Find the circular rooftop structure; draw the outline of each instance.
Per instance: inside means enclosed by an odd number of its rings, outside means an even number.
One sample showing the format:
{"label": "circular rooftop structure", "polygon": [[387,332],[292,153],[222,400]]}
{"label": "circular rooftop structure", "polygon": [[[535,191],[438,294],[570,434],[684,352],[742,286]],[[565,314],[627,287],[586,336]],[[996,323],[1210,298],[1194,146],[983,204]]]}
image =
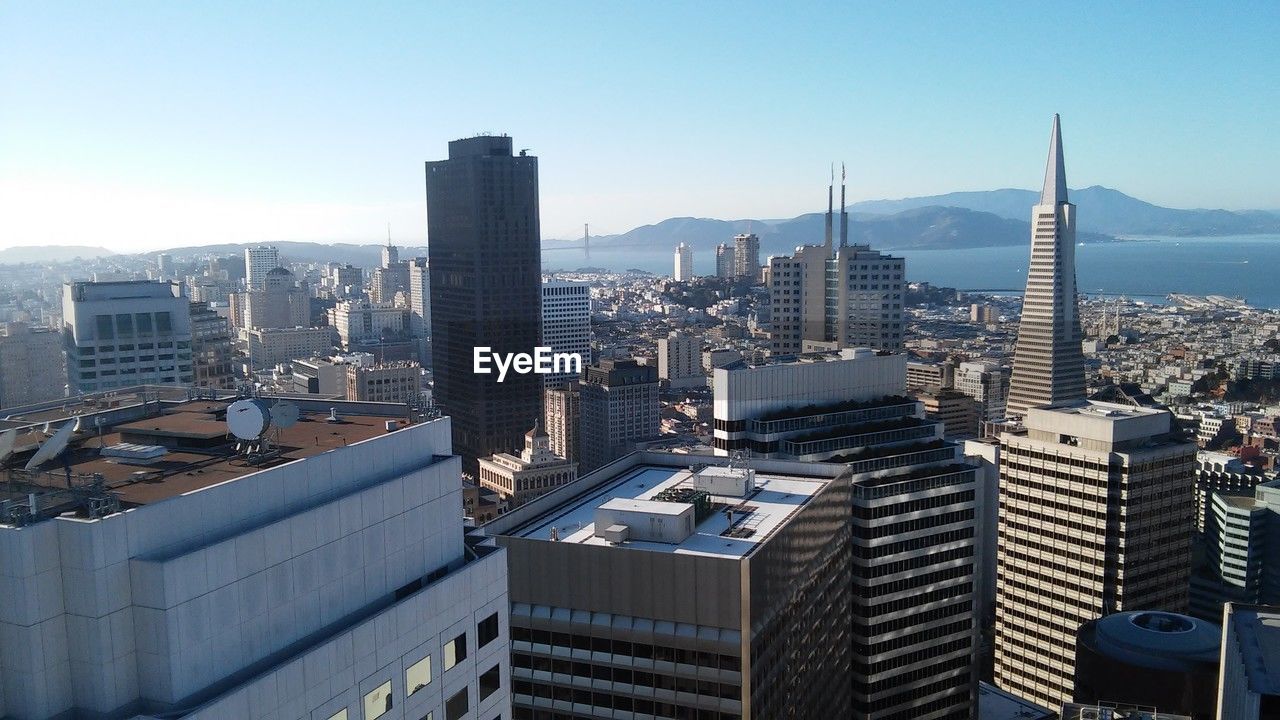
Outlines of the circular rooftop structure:
{"label": "circular rooftop structure", "polygon": [[1186,670],[1200,663],[1217,663],[1222,631],[1216,624],[1181,614],[1159,611],[1136,611],[1113,614],[1098,620],[1094,628],[1094,648],[1099,653],[1130,664],[1151,669]]}

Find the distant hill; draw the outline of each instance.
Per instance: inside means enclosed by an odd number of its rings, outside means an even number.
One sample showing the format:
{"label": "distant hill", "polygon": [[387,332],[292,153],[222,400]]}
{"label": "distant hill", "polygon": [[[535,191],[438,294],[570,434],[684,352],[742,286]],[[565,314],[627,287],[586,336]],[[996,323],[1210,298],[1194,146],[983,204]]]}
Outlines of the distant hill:
{"label": "distant hill", "polygon": [[[333,262],[367,268],[377,267],[381,260],[381,244],[358,245],[347,243],[328,244],[315,242],[288,241],[266,243],[277,247],[282,259],[292,262],[313,263]],[[242,254],[245,248],[257,246],[261,243],[230,243],[223,244],[175,248],[167,251],[179,260],[206,255],[231,255]],[[398,254],[402,260],[428,254],[426,248],[401,246]]]}
{"label": "distant hill", "polygon": [[31,263],[40,264],[66,262],[78,259],[88,259],[109,256],[114,253],[104,248],[87,246],[17,246],[0,250],[0,264],[22,264]]}
{"label": "distant hill", "polygon": [[[943,249],[1028,244],[1030,237],[1029,221],[1003,218],[991,213],[952,207],[933,206],[916,208],[887,215],[850,213],[849,242],[869,245],[877,249]],[[656,224],[639,227],[624,234],[592,237],[592,242],[600,246],[611,245],[673,247],[683,242],[698,250],[712,249],[721,242],[730,242],[735,234],[751,232],[760,236],[762,255],[790,252],[798,245],[820,243],[824,235],[824,213],[811,213],[787,220],[721,220],[689,217],[668,219]],[[1096,233],[1078,233],[1081,242],[1111,242],[1115,237]],[[838,215],[833,233],[838,242]]]}
{"label": "distant hill", "polygon": [[[1213,236],[1241,234],[1280,233],[1280,214],[1258,210],[1231,211],[1216,209],[1178,209],[1162,207],[1134,198],[1116,190],[1100,186],[1069,191],[1069,198],[1079,209],[1078,230],[1115,235]],[[990,191],[961,192],[932,196],[860,202],[850,206],[851,211],[881,214],[890,214],[931,206],[954,207],[989,213],[1008,219],[1028,220],[1031,206],[1038,201],[1039,193],[1030,190],[1002,189]]]}

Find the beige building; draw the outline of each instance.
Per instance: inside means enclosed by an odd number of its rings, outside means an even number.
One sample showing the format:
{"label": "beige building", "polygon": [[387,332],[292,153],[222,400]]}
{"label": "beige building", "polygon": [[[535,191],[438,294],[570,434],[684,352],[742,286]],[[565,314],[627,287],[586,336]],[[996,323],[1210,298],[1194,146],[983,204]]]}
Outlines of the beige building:
{"label": "beige building", "polygon": [[579,456],[579,427],[581,419],[581,402],[580,385],[578,381],[571,381],[568,385],[562,388],[547,389],[544,393],[544,423],[550,439],[550,449],[554,454],[572,461],[577,461]]}
{"label": "beige building", "polygon": [[1028,410],[1021,431],[1001,434],[1000,445],[994,679],[1001,688],[1048,707],[1059,707],[1073,698],[1077,634],[1082,624],[1115,612],[1149,609],[1186,613],[1189,578],[1196,448],[1173,433],[1172,416],[1168,411],[1106,403],[1089,403],[1066,408]]}
{"label": "beige building", "polygon": [[414,362],[400,362],[372,365],[350,364],[346,365],[346,398],[350,401],[395,402],[401,403],[408,402],[418,397],[422,372],[420,365]]}
{"label": "beige building", "polygon": [[241,331],[241,336],[247,347],[250,370],[261,370],[297,358],[307,358],[330,355],[334,346],[334,336],[332,328],[267,328]]}
{"label": "beige building", "polygon": [[64,363],[63,337],[59,332],[44,328],[32,328],[23,323],[0,323],[0,408],[14,407],[56,399],[64,396],[67,379]]}
{"label": "beige building", "polygon": [[505,452],[479,460],[479,480],[481,486],[495,491],[508,502],[508,507],[514,508],[577,479],[577,464],[553,453],[550,447],[550,438],[539,423],[525,435],[525,445],[519,457]]}
{"label": "beige building", "polygon": [[262,280],[261,287],[244,293],[237,303],[237,308],[244,310],[240,320],[246,329],[306,327],[310,325],[310,306],[309,293],[305,285],[296,282],[292,273],[285,268],[277,267],[267,272]]}
{"label": "beige building", "polygon": [[916,398],[920,400],[927,417],[939,421],[943,424],[945,437],[957,439],[966,439],[978,437],[980,426],[978,404],[970,397],[955,390],[934,388],[915,393]]}
{"label": "beige building", "polygon": [[673,388],[685,388],[706,386],[707,378],[702,366],[701,355],[703,341],[701,337],[683,332],[676,331],[669,334],[667,338],[657,339],[658,378],[664,384]]}

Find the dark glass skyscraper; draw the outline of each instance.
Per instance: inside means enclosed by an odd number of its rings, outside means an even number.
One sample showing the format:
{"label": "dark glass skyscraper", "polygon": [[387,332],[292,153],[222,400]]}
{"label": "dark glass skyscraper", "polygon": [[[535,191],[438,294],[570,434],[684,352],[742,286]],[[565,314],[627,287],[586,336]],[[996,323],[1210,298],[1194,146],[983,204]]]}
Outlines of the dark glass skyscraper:
{"label": "dark glass skyscraper", "polygon": [[477,458],[522,447],[523,437],[540,415],[541,376],[509,372],[500,384],[497,374],[474,373],[474,347],[487,345],[494,354],[531,353],[539,341],[541,277],[537,159],[524,153],[513,155],[511,137],[480,136],[449,142],[449,159],[426,163],[431,320],[436,403],[452,418],[453,447],[464,459],[464,468],[475,472]]}

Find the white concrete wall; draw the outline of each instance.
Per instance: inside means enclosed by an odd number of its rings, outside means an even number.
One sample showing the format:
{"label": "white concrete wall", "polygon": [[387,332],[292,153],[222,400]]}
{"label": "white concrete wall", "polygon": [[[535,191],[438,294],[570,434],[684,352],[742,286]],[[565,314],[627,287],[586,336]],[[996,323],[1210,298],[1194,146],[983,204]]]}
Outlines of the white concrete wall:
{"label": "white concrete wall", "polygon": [[891,395],[905,395],[906,379],[906,356],[901,354],[809,362],[790,362],[734,369],[718,368],[713,371],[714,415],[715,419],[732,420],[756,418],[764,413],[785,408],[797,408],[812,404],[819,405],[852,400],[868,400]]}

